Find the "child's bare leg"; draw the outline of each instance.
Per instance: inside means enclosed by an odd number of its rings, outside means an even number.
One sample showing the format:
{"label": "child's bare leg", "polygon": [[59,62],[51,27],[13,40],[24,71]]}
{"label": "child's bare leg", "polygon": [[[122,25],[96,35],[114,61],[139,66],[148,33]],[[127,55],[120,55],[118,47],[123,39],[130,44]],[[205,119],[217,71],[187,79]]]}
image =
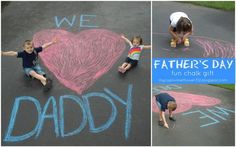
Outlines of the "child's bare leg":
{"label": "child's bare leg", "polygon": [[125,70],[129,70],[131,68],[131,64],[127,64],[127,67],[126,65]]}
{"label": "child's bare leg", "polygon": [[164,124],[164,122],[161,115],[161,111],[159,109],[159,117],[158,124],[161,126],[165,125]]}
{"label": "child's bare leg", "polygon": [[126,62],[124,62],[121,67],[124,68],[129,64]]}
{"label": "child's bare leg", "polygon": [[123,73],[124,73],[131,68],[131,64],[128,63],[127,66],[125,66]]}
{"label": "child's bare leg", "polygon": [[124,70],[128,63],[124,62],[121,66],[118,67],[118,70],[123,73]]}
{"label": "child's bare leg", "polygon": [[158,108],[159,112],[159,121],[163,121],[162,114],[161,115],[161,110],[159,109]]}
{"label": "child's bare leg", "polygon": [[[161,110],[160,107],[161,107],[158,101],[156,101],[157,107],[159,114],[159,121],[163,121],[161,114]],[[154,99],[156,100],[156,97],[154,95],[153,98]]]}
{"label": "child's bare leg", "polygon": [[119,65],[119,70],[122,74],[123,73],[127,70],[125,68],[129,65],[127,64],[129,63],[125,62],[120,66]]}
{"label": "child's bare leg", "polygon": [[163,121],[160,111],[159,114],[159,121]]}
{"label": "child's bare leg", "polygon": [[46,78],[43,76],[39,74],[38,74],[34,71],[30,71],[30,73],[29,74],[33,77],[41,81],[41,82],[45,87],[46,83]]}

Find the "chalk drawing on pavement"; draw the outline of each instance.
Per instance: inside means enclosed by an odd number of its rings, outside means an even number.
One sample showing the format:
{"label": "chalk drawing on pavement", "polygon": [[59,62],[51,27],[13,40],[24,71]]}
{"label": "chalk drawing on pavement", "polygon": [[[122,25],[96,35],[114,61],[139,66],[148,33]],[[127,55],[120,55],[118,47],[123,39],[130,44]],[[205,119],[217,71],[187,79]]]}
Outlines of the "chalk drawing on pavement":
{"label": "chalk drawing on pavement", "polygon": [[[159,91],[161,92],[165,92],[169,94],[176,99],[177,105],[178,106],[174,113],[180,113],[185,112],[189,110],[194,106],[198,106],[207,107],[213,106],[221,103],[221,101],[219,99],[212,97],[201,95],[193,94],[184,92],[166,91]],[[152,99],[152,111],[154,112],[158,112],[158,109],[155,98],[154,96]]]}
{"label": "chalk drawing on pavement", "polygon": [[63,85],[75,91],[79,94],[86,90],[99,78],[103,75],[110,70],[113,65],[120,57],[125,49],[125,43],[118,34],[114,33],[111,31],[103,29],[90,29],[79,32],[75,34],[69,32],[64,30],[56,29],[49,30],[43,30],[38,32],[34,35],[33,40],[35,46],[40,46],[52,38],[58,38],[59,42],[50,47],[46,50],[39,54],[44,64],[54,75]]}
{"label": "chalk drawing on pavement", "polygon": [[[196,36],[192,35],[191,37],[190,35],[190,42],[194,43],[202,49],[203,51],[202,57],[215,57],[230,58],[234,58],[235,56],[235,47],[233,43],[226,41],[209,37],[201,36]],[[190,44],[190,47],[186,47],[180,50],[184,52],[188,51],[195,50],[197,49],[192,48]],[[153,33],[153,35],[166,36],[166,37],[170,35],[167,33]],[[158,47],[161,48],[162,50],[169,51],[177,51],[170,48],[164,48]]]}

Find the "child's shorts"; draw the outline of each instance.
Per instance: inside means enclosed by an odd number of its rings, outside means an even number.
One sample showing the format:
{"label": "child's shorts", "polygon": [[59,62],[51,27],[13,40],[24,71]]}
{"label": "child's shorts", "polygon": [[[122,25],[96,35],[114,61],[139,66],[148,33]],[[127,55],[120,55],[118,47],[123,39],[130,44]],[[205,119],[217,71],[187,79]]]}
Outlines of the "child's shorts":
{"label": "child's shorts", "polygon": [[159,109],[161,109],[161,105],[157,100],[157,94],[155,97],[156,99],[156,103]]}
{"label": "child's shorts", "polygon": [[24,68],[24,71],[27,76],[30,76],[30,71],[34,71],[39,74],[41,75],[45,75],[45,73],[42,69],[39,64],[36,65],[30,68]]}
{"label": "child's shorts", "polygon": [[138,60],[134,60],[128,57],[127,57],[125,61],[126,62],[132,65],[130,66],[133,67],[137,66],[138,62]]}

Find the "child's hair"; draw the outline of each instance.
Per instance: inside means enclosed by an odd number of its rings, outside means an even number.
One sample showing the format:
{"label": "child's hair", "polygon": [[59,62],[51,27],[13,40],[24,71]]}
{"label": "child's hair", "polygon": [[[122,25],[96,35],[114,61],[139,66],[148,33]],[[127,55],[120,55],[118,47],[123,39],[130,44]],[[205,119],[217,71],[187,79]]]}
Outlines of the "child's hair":
{"label": "child's hair", "polygon": [[31,40],[25,40],[23,44],[23,47],[28,46],[33,44]]}
{"label": "child's hair", "polygon": [[188,18],[182,17],[181,17],[178,22],[176,26],[176,29],[177,33],[186,32],[191,32],[192,28],[192,24],[190,20]]}
{"label": "child's hair", "polygon": [[134,38],[135,39],[139,40],[140,45],[142,45],[142,40],[141,36],[134,36],[131,40],[132,45],[133,43]]}
{"label": "child's hair", "polygon": [[176,110],[177,106],[176,102],[174,101],[169,101],[168,104],[168,109],[174,111]]}

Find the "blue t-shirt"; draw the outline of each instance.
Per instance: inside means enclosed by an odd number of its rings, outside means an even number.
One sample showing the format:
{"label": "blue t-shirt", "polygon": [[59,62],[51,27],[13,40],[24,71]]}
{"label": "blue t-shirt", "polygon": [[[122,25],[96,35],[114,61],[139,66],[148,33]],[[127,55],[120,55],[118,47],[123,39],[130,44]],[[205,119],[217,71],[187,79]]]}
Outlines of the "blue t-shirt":
{"label": "blue t-shirt", "polygon": [[34,48],[34,51],[30,54],[25,51],[22,51],[18,52],[17,57],[18,58],[22,58],[23,60],[23,68],[30,68],[36,65],[37,61],[38,54],[37,56],[37,54],[42,51],[42,47],[37,47],[39,48]]}
{"label": "blue t-shirt", "polygon": [[160,103],[161,107],[161,111],[165,111],[167,108],[168,110],[167,105],[169,101],[174,101],[175,103],[175,99],[167,93],[161,93],[157,95],[155,95],[156,99],[156,101],[158,101]]}

